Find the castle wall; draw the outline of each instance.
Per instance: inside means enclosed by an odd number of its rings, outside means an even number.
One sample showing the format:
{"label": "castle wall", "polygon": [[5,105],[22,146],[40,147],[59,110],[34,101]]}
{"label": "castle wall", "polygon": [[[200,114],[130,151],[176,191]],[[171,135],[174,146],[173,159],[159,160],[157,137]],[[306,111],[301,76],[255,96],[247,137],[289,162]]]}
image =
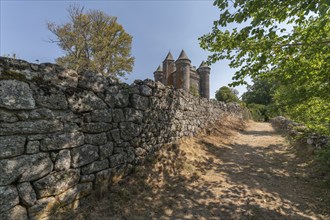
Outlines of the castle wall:
{"label": "castle wall", "polygon": [[190,86],[190,61],[184,60],[177,60],[176,63],[176,84],[175,88],[182,89],[189,92]]}
{"label": "castle wall", "polygon": [[84,201],[92,192],[101,194],[111,183],[113,178],[127,175],[135,166],[144,162],[145,158],[155,152],[165,144],[174,142],[181,137],[195,135],[210,124],[220,119],[226,114],[232,114],[241,117],[241,110],[238,105],[223,103],[195,97],[182,90],[175,90],[150,80],[136,81],[131,85],[114,83],[99,75],[87,72],[80,74],[53,64],[34,64],[19,60],[0,58],[0,219],[40,219],[45,217],[60,218],[61,213],[73,212],[75,207]]}
{"label": "castle wall", "polygon": [[200,84],[200,80],[197,74],[192,72],[191,71],[190,80],[190,87],[194,87],[196,90],[197,91],[199,92]]}
{"label": "castle wall", "polygon": [[163,84],[168,85],[173,85],[173,76],[171,74],[175,71],[176,65],[175,67],[175,62],[172,60],[165,60],[163,63],[163,69],[164,79]]}
{"label": "castle wall", "polygon": [[209,81],[209,68],[207,67],[201,67],[203,68],[199,68],[200,80],[200,93],[202,97],[209,99],[210,90]]}

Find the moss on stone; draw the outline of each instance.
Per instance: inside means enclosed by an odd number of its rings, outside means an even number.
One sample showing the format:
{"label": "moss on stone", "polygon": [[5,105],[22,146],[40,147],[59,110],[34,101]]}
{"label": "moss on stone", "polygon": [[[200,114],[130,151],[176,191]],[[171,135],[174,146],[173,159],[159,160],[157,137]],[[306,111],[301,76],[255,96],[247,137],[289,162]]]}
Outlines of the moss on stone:
{"label": "moss on stone", "polygon": [[4,68],[1,72],[0,76],[0,80],[17,80],[26,82],[27,81],[26,76],[19,72],[16,72],[4,67]]}
{"label": "moss on stone", "polygon": [[45,84],[45,83],[44,79],[40,76],[36,76],[32,77],[31,81],[32,81],[40,85],[41,84]]}

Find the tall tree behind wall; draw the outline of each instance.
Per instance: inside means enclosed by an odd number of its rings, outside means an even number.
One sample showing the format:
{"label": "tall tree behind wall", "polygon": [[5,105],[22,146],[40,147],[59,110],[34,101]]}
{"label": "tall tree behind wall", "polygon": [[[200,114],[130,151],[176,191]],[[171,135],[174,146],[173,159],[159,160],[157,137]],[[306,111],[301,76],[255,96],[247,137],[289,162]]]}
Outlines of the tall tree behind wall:
{"label": "tall tree behind wall", "polygon": [[84,13],[84,8],[76,5],[74,5],[69,7],[68,12],[69,22],[59,25],[58,25],[53,22],[47,22],[47,28],[56,36],[56,40],[51,40],[51,42],[57,43],[60,48],[66,53],[65,55],[56,59],[56,62],[61,65],[80,71],[88,70],[101,73],[106,76],[116,78],[131,72],[134,64],[134,59],[131,55],[131,50],[132,38],[117,21],[116,17],[110,16],[101,11],[95,10],[90,10]]}

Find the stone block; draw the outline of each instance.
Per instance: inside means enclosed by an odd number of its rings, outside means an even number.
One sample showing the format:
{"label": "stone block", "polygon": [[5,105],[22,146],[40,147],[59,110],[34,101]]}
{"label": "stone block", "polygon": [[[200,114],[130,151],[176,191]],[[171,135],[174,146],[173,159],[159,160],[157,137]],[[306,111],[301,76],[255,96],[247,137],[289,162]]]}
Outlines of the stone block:
{"label": "stone block", "polygon": [[8,111],[9,110],[0,109],[0,122],[7,122],[5,123],[9,122],[10,123],[18,121],[18,119],[16,115],[12,112]]}
{"label": "stone block", "polygon": [[52,87],[48,86],[40,85],[38,87],[31,83],[31,87],[34,93],[34,95],[37,106],[45,107],[46,108],[59,110],[63,110],[68,108],[66,97],[63,91],[56,87]]}
{"label": "stone block", "polygon": [[41,150],[46,151],[57,150],[69,148],[73,148],[84,144],[84,135],[80,132],[72,132],[74,133],[70,133],[60,134],[50,135],[42,140],[41,143]]}
{"label": "stone block", "polygon": [[45,198],[38,200],[34,206],[28,208],[28,212],[29,218],[31,220],[37,220],[44,219],[49,216],[50,216],[55,213],[60,206],[58,205],[60,205],[57,200],[53,197],[49,197]]}
{"label": "stone block", "polygon": [[150,79],[145,79],[143,82],[144,84],[152,88],[155,88],[156,84],[155,81],[154,81]]}
{"label": "stone block", "polygon": [[2,213],[0,213],[0,219],[3,220],[28,220],[28,217],[26,209],[22,206],[18,205],[13,208]]}
{"label": "stone block", "polygon": [[149,86],[145,85],[140,85],[140,94],[144,96],[151,96],[152,94],[152,90]]}
{"label": "stone block", "polygon": [[138,124],[142,123],[143,119],[143,113],[142,111],[131,108],[126,108],[125,111],[125,117],[126,121],[131,122],[140,123]]}
{"label": "stone block", "polygon": [[98,133],[105,132],[111,129],[112,127],[112,125],[108,123],[99,122],[97,123],[85,123],[81,126],[81,130],[84,132],[89,133]]}
{"label": "stone block", "polygon": [[125,121],[125,117],[122,109],[113,109],[113,122],[114,122],[116,123]]}
{"label": "stone block", "polygon": [[115,169],[112,170],[112,180],[114,181],[118,181],[122,179],[126,176],[130,174],[133,171],[134,167],[134,166],[130,164],[126,164],[121,166],[115,168]]}
{"label": "stone block", "polygon": [[120,130],[118,129],[114,129],[110,131],[111,133],[112,139],[117,142],[118,141],[120,140]]}
{"label": "stone block", "polygon": [[35,154],[39,152],[40,142],[38,141],[28,141],[26,148],[26,153],[29,154]]}
{"label": "stone block", "polygon": [[78,83],[78,73],[75,71],[71,69],[66,69],[57,65],[52,64],[48,66],[46,63],[46,66],[42,75],[43,81],[52,85],[54,85],[62,88],[66,88],[71,87],[76,88]]}
{"label": "stone block", "polygon": [[92,192],[93,188],[93,184],[90,182],[88,183],[80,183],[64,192],[57,196],[56,197],[58,200],[61,206],[69,204],[76,200],[80,199],[88,195]]}
{"label": "stone block", "polygon": [[8,186],[0,186],[0,213],[4,212],[12,208],[18,204],[19,203],[19,199],[17,190],[15,186],[10,185]]}
{"label": "stone block", "polygon": [[83,145],[83,146],[75,148],[71,150],[72,162],[72,166],[76,168],[87,164],[92,162],[98,159],[99,157],[98,150],[98,146],[90,145]]}
{"label": "stone block", "polygon": [[119,92],[119,88],[118,85],[112,85],[106,88],[106,92],[111,94],[115,94]]}
{"label": "stone block", "polygon": [[149,105],[149,99],[148,97],[140,96],[142,95],[133,94],[131,97],[130,101],[133,107],[140,110],[144,110],[148,109]]}
{"label": "stone block", "polygon": [[105,88],[106,87],[108,83],[106,79],[100,74],[87,71],[79,73],[79,76],[78,87],[93,91],[94,92],[104,92]]}
{"label": "stone block", "polygon": [[26,139],[25,137],[17,136],[7,136],[3,137],[0,137],[0,159],[9,158],[7,157],[12,157],[20,155],[24,153],[24,148]]}
{"label": "stone block", "polygon": [[136,85],[132,84],[134,85],[130,85],[129,90],[129,94],[139,94],[140,92],[139,85],[134,84]]}
{"label": "stone block", "polygon": [[67,91],[68,97],[69,107],[75,112],[86,112],[91,111],[97,109],[106,109],[107,105],[98,97],[92,92],[90,91],[72,90],[68,90],[70,91]]}
{"label": "stone block", "polygon": [[[114,150],[113,153],[116,154],[124,153],[125,152],[123,147],[117,146],[113,148],[115,149]],[[118,145],[117,143],[116,145]]]}
{"label": "stone block", "polygon": [[114,147],[112,142],[109,142],[104,145],[100,146],[100,159],[102,160],[110,157],[113,153]]}
{"label": "stone block", "polygon": [[135,157],[135,152],[133,147],[129,147],[126,149],[127,157],[127,162],[131,163],[132,162],[134,161]]}
{"label": "stone block", "polygon": [[38,120],[36,121],[24,121],[12,123],[0,123],[0,136],[8,135],[33,134],[42,134],[55,132],[63,130],[63,125],[60,121],[54,120],[55,121],[42,120]]}
{"label": "stone block", "polygon": [[136,147],[138,147],[140,145],[141,139],[138,137],[133,138],[130,142],[131,146]]}
{"label": "stone block", "polygon": [[35,100],[34,100],[32,92],[28,84],[24,82],[13,80],[3,80],[1,81],[0,82],[0,107],[2,107],[8,109],[16,110],[27,109],[34,109],[35,107]]}
{"label": "stone block", "polygon": [[93,182],[95,179],[95,174],[91,174],[87,175],[81,175],[80,181],[81,183],[88,182]]}
{"label": "stone block", "polygon": [[39,134],[35,134],[37,135],[28,135],[28,139],[27,137],[28,141],[40,140],[46,135]]}
{"label": "stone block", "polygon": [[120,131],[121,137],[124,141],[128,141],[131,140],[136,137],[140,134],[141,130],[140,126],[134,123],[130,122],[123,122],[121,123],[120,124]]}
{"label": "stone block", "polygon": [[105,109],[103,110],[96,110],[92,112],[91,113],[91,121],[96,122],[104,122],[108,123],[112,122],[112,113],[111,109]]}
{"label": "stone block", "polygon": [[112,168],[111,170],[110,168],[99,172],[96,174],[96,179],[95,177],[96,182],[94,183],[98,184],[104,182],[110,182],[111,180],[112,172]]}
{"label": "stone block", "polygon": [[109,162],[110,160],[110,166],[111,168],[116,167],[122,164],[126,163],[127,159],[127,155],[126,153],[122,153],[120,154],[116,154],[110,157]]}
{"label": "stone block", "polygon": [[85,143],[88,144],[97,145],[97,146],[106,144],[107,142],[107,138],[106,133],[102,133],[98,134],[85,134]]}
{"label": "stone block", "polygon": [[103,170],[109,167],[109,163],[108,159],[107,159],[100,161],[96,161],[87,165],[82,167],[82,174],[87,175],[85,174],[90,174],[95,172]]}
{"label": "stone block", "polygon": [[36,200],[36,195],[34,190],[31,185],[30,182],[24,182],[17,185],[18,193],[22,203],[26,206],[33,206],[35,203],[37,199]]}
{"label": "stone block", "polygon": [[57,154],[55,163],[55,167],[54,167],[56,171],[67,170],[70,168],[71,162],[71,155],[70,150],[62,150]]}
{"label": "stone block", "polygon": [[107,103],[109,107],[118,107],[120,108],[128,106],[129,102],[129,95],[127,91],[121,90],[117,93],[112,93],[106,92],[105,102]]}
{"label": "stone block", "polygon": [[19,156],[14,158],[8,159],[4,159],[0,161],[0,185],[7,185],[15,181],[22,182],[28,181],[32,181],[40,178],[46,175],[51,172],[53,168],[53,164],[48,154],[46,153],[38,153],[40,154],[27,155]]}
{"label": "stone block", "polygon": [[55,172],[53,172],[46,176],[38,180],[33,183],[36,193],[38,199],[45,197],[59,194],[74,186],[79,182],[80,178],[80,173],[79,169],[72,169],[68,170]]}

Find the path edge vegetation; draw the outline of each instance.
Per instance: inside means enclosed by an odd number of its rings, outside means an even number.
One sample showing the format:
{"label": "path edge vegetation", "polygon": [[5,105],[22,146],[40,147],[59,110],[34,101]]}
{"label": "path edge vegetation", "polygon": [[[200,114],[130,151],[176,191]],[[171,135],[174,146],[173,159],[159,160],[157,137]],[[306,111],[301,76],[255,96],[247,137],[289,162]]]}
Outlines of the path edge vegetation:
{"label": "path edge vegetation", "polygon": [[[271,1],[249,0],[245,1],[237,0],[230,1],[224,0],[215,0],[213,4],[219,9],[219,18],[213,22],[213,27],[210,32],[199,38],[201,48],[210,52],[207,63],[211,64],[221,60],[230,60],[229,66],[236,69],[231,86],[247,84],[246,78],[250,78],[254,83],[242,97],[242,105],[247,107],[255,118],[263,120],[276,116],[282,115],[307,127],[306,135],[314,133],[321,135],[330,136],[330,38],[330,0],[309,1],[289,0],[285,1],[277,0]],[[315,159],[325,171],[330,172],[330,143],[324,148],[316,152]],[[302,136],[300,140],[307,138]]]}
{"label": "path edge vegetation", "polygon": [[[250,77],[253,81],[264,80],[271,84],[273,89],[270,94],[272,98],[270,105],[267,105],[267,112],[275,115],[283,115],[305,125],[313,131],[326,135],[330,135],[330,65],[328,61],[330,57],[330,2],[326,0],[308,2],[296,0],[280,1],[281,0],[267,1],[252,0],[244,1],[236,0],[232,1],[216,0],[213,5],[219,8],[219,19],[214,21],[212,30],[199,38],[201,48],[212,53],[208,58],[208,65],[224,59],[231,61],[229,66],[237,70],[230,85],[235,86],[242,84],[247,84],[246,79]],[[250,108],[259,108],[259,111],[265,111],[262,106],[255,106],[250,104]],[[253,103],[263,105],[263,103]]]}

